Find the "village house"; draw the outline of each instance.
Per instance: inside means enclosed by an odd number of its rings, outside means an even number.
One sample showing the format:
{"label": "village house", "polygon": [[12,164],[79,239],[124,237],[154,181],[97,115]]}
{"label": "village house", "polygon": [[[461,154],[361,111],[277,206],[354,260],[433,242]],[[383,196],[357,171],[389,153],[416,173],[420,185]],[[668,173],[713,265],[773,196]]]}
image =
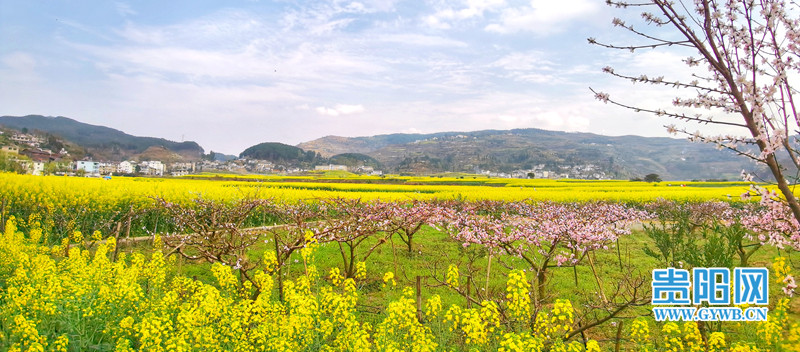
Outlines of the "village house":
{"label": "village house", "polygon": [[14,154],[19,154],[19,147],[18,147],[14,145],[10,145],[6,146],[3,146],[0,150],[1,151],[5,153]]}
{"label": "village house", "polygon": [[165,168],[164,164],[160,161],[154,160],[156,161],[142,161],[139,165],[141,173],[145,175],[156,176],[163,176]]}
{"label": "village house", "polygon": [[59,159],[60,155],[53,154],[50,150],[44,150],[37,148],[29,148],[21,151],[19,154],[29,157],[32,160],[42,162],[46,162],[55,161]]}
{"label": "village house", "polygon": [[177,162],[169,165],[170,175],[175,176],[184,176],[194,172],[195,170],[195,164],[191,162]]}
{"label": "village house", "polygon": [[327,164],[329,165],[319,165],[315,167],[316,172],[317,171],[347,171],[347,166],[343,165]]}
{"label": "village house", "polygon": [[24,144],[33,147],[37,147],[44,142],[44,138],[33,135],[27,134],[22,134],[18,133],[11,136],[10,139],[15,142],[20,144]]}
{"label": "village house", "polygon": [[100,163],[95,161],[89,160],[79,160],[74,163],[74,170],[76,171],[83,170],[87,176],[99,176],[99,169]]}
{"label": "village house", "polygon": [[26,171],[32,175],[40,176],[39,175],[44,175],[45,163],[46,162],[37,161],[30,161],[26,163],[25,162]]}
{"label": "village house", "polygon": [[133,162],[127,161],[123,161],[116,165],[118,166],[117,167],[116,172],[119,174],[133,174],[135,171],[135,165]]}
{"label": "village house", "polygon": [[99,174],[104,175],[111,175],[117,172],[118,165],[114,163],[105,163],[105,162],[99,164],[99,169],[98,167]]}

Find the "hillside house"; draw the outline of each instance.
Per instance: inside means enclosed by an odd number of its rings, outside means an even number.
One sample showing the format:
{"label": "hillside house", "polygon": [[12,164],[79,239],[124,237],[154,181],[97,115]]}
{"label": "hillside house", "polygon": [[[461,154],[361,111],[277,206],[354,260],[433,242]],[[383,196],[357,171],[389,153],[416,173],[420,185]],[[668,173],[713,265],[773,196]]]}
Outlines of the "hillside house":
{"label": "hillside house", "polygon": [[8,145],[10,146],[3,146],[0,150],[1,151],[5,153],[14,154],[19,154],[19,147],[12,145]]}
{"label": "hillside house", "polygon": [[45,142],[44,138],[33,135],[27,134],[18,133],[11,136],[10,139],[15,142],[20,144],[24,144],[33,147],[37,147],[41,144]]}
{"label": "hillside house", "polygon": [[21,155],[24,155],[35,161],[45,162],[49,162],[58,160],[61,156],[54,154],[48,150],[44,150],[37,148],[28,148],[30,149],[25,149],[20,152]]}

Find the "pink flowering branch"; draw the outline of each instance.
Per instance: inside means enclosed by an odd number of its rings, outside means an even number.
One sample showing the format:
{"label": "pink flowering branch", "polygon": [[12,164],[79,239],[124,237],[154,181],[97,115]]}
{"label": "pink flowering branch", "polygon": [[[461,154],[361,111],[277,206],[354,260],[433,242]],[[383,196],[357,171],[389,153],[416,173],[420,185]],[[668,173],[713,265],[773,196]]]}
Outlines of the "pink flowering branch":
{"label": "pink flowering branch", "polygon": [[[726,136],[707,136],[699,132],[693,133],[670,126],[671,133],[679,131],[688,135],[695,141],[713,143],[722,149],[727,149],[766,165],[783,196],[782,200],[795,219],[800,219],[800,205],[787,180],[787,167],[800,168],[800,155],[794,135],[800,131],[800,121],[795,96],[798,92],[793,83],[800,70],[800,21],[795,4],[782,0],[736,0],[721,2],[709,0],[681,1],[654,0],[638,3],[608,0],[607,5],[621,9],[642,8],[641,17],[645,26],[659,27],[658,31],[644,31],[615,17],[612,23],[646,44],[622,45],[601,42],[594,38],[589,39],[589,43],[607,48],[633,51],[641,49],[663,50],[670,47],[692,48],[696,55],[683,60],[688,72],[700,79],[690,82],[640,75],[619,73],[609,67],[603,69],[607,74],[636,83],[643,83],[689,91],[697,94],[692,98],[679,97],[672,101],[672,108],[644,108],[612,99],[608,93],[592,90],[598,100],[638,112],[646,112],[691,123],[739,128],[749,139]],[[777,154],[788,155],[789,163],[783,163],[777,159]],[[665,34],[665,30],[670,30],[672,35]]]}
{"label": "pink flowering branch", "polygon": [[548,202],[530,203],[520,202],[505,204],[501,214],[480,214],[474,210],[450,213],[451,217],[442,217],[443,225],[452,238],[460,242],[466,247],[473,245],[485,246],[491,252],[501,252],[524,260],[535,274],[538,300],[542,301],[544,297],[548,272],[550,268],[578,265],[592,250],[606,249],[618,236],[629,233],[627,225],[648,216],[643,212],[637,211],[618,204],[597,203],[571,204]]}

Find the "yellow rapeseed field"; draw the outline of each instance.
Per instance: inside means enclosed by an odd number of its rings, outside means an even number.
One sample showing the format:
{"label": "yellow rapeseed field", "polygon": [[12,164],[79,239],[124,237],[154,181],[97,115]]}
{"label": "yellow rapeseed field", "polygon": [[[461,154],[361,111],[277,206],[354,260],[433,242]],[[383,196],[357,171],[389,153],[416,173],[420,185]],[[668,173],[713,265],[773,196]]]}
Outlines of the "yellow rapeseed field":
{"label": "yellow rapeseed field", "polygon": [[227,200],[248,197],[270,198],[286,201],[310,200],[336,197],[390,200],[433,199],[498,200],[514,201],[523,200],[578,201],[605,200],[631,202],[646,202],[661,198],[673,200],[738,200],[740,195],[748,190],[748,185],[741,182],[713,183],[701,182],[669,182],[651,183],[609,180],[600,181],[532,179],[475,179],[400,177],[384,179],[373,177],[357,177],[338,179],[301,177],[247,177],[237,176],[235,180],[188,179],[174,178],[135,178],[117,177],[109,179],[50,176],[33,176],[2,173],[0,177],[0,196],[9,203],[35,203],[44,208],[86,208],[100,210],[121,205],[149,203],[148,197],[158,196],[176,202],[193,199],[199,196],[211,199]]}

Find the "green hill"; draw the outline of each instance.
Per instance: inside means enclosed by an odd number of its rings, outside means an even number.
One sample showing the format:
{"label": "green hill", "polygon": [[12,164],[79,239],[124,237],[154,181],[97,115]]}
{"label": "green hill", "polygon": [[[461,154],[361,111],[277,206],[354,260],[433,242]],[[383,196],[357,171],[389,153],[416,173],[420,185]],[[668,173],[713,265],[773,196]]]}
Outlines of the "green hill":
{"label": "green hill", "polygon": [[313,151],[307,152],[300,148],[282,143],[272,142],[267,142],[252,146],[243,151],[239,156],[241,158],[246,158],[271,161],[277,163],[286,163],[290,164],[307,163],[312,163],[321,159],[319,155]]}

